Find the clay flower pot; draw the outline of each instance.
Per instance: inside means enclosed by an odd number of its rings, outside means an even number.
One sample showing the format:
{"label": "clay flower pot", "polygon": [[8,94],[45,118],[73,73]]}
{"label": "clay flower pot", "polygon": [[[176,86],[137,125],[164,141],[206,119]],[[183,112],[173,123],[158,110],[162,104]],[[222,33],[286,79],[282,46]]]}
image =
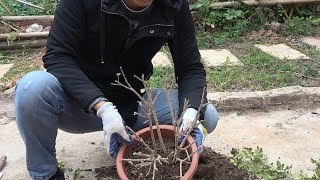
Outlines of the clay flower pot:
{"label": "clay flower pot", "polygon": [[[126,176],[124,162],[122,159],[125,159],[127,155],[131,152],[132,152],[132,147],[128,146],[124,144],[120,149],[116,159],[116,166],[118,175],[121,180],[126,180],[130,179]],[[190,180],[194,174],[198,165],[199,155],[198,153],[194,153],[192,156],[191,160],[191,164],[188,170],[184,175],[182,179],[185,180]],[[160,127],[163,139],[167,139],[169,138],[174,139],[174,133],[173,126],[167,125],[160,125]],[[137,132],[137,133],[141,138],[146,139],[151,136],[150,135],[150,128],[148,127]],[[194,142],[190,147],[188,151],[191,153],[197,150],[197,146]],[[192,137],[188,136],[186,143],[186,146],[194,141]],[[153,130],[155,134],[157,133],[156,126],[153,126]],[[134,144],[140,143],[139,142],[135,140]]]}

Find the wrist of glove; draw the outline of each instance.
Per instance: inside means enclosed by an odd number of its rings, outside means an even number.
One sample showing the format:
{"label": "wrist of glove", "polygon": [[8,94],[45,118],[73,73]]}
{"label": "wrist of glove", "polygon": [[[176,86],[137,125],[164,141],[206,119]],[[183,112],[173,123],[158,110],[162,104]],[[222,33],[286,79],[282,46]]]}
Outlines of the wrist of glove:
{"label": "wrist of glove", "polygon": [[123,143],[131,144],[132,140],[127,130],[126,130],[124,122],[121,116],[115,106],[110,102],[107,102],[101,106],[98,110],[96,115],[102,119],[102,121],[106,145],[107,147],[107,151],[110,156],[114,158],[116,158],[118,152]]}
{"label": "wrist of glove", "polygon": [[[185,112],[182,117],[182,121],[180,127],[180,131],[182,131],[186,133],[192,126],[193,122],[196,120],[197,110],[196,110],[193,108],[187,108]],[[196,124],[196,125],[193,129],[190,134],[196,142],[197,147],[202,147],[203,142],[207,134],[207,131],[198,120]],[[200,154],[202,151],[202,149],[200,149],[199,152]]]}

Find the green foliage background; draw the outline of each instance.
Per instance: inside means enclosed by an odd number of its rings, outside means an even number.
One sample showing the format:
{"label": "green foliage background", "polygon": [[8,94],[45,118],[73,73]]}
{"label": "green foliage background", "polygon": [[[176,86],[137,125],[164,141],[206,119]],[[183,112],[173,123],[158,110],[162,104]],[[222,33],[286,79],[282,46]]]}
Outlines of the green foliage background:
{"label": "green foliage background", "polygon": [[[34,0],[26,1],[33,4],[44,8],[46,10],[43,10],[32,7],[26,5],[21,3],[14,0],[2,0],[2,1],[11,12],[15,15],[21,16],[28,15],[51,15],[55,13],[55,10],[58,3],[58,0]],[[0,7],[0,16],[8,16],[9,14]]]}

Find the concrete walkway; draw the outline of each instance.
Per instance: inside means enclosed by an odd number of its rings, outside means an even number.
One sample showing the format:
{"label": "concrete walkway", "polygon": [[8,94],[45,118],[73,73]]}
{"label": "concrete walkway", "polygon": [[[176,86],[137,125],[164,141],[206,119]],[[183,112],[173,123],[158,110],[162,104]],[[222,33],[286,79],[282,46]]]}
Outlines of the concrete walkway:
{"label": "concrete walkway", "polygon": [[[230,156],[230,152],[232,148],[250,147],[254,149],[258,146],[263,148],[264,152],[269,156],[271,162],[275,162],[279,159],[287,165],[293,165],[293,172],[297,173],[301,170],[311,174],[314,167],[310,162],[310,158],[320,159],[319,149],[320,147],[320,110],[319,105],[313,108],[301,108],[293,110],[275,110],[267,111],[269,109],[234,112],[229,113],[220,111],[220,121],[215,131],[206,138],[205,145],[211,147],[218,152]],[[73,175],[77,169],[92,169],[104,166],[109,166],[114,164],[114,160],[107,157],[105,146],[103,140],[103,132],[97,132],[85,134],[70,134],[59,130],[57,140],[57,156],[58,160],[66,165],[67,173],[69,179],[73,179]],[[2,111],[13,109],[13,99],[0,97],[1,108],[0,113],[0,156],[5,154],[8,158],[7,165],[2,172],[4,174],[1,180],[24,179],[28,179],[25,162],[25,149],[17,128],[14,118],[10,118],[6,115],[11,113]],[[93,171],[86,171],[79,174],[85,179],[94,179]]]}

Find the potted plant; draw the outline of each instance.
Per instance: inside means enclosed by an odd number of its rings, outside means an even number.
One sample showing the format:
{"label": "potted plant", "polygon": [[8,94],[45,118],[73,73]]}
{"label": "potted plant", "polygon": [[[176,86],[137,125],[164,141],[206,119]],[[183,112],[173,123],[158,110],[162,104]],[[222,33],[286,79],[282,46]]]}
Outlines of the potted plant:
{"label": "potted plant", "polygon": [[[145,109],[145,114],[134,113],[137,115],[145,117],[149,125],[150,126],[135,133],[131,128],[127,126],[128,129],[132,134],[134,141],[133,146],[122,145],[116,160],[117,173],[122,180],[128,179],[133,176],[138,179],[164,179],[172,178],[187,179],[191,179],[196,170],[199,157],[198,151],[203,147],[197,147],[195,141],[191,136],[192,129],[199,124],[200,111],[205,105],[203,101],[204,92],[202,96],[202,100],[195,119],[191,127],[184,131],[179,129],[178,124],[181,123],[182,119],[174,116],[168,91],[166,93],[167,97],[172,119],[172,125],[159,125],[155,110],[154,103],[158,95],[153,98],[151,93],[151,89],[147,84],[144,76],[140,77],[135,76],[135,78],[142,82],[145,88],[139,91],[146,93],[148,99],[145,99],[131,86],[123,72],[122,68],[120,68],[121,72],[117,74],[118,78],[113,85],[120,86],[129,90],[136,94],[140,100],[139,105]],[[185,99],[182,115],[188,107],[188,101]],[[125,83],[120,82],[119,78],[121,74]]]}

